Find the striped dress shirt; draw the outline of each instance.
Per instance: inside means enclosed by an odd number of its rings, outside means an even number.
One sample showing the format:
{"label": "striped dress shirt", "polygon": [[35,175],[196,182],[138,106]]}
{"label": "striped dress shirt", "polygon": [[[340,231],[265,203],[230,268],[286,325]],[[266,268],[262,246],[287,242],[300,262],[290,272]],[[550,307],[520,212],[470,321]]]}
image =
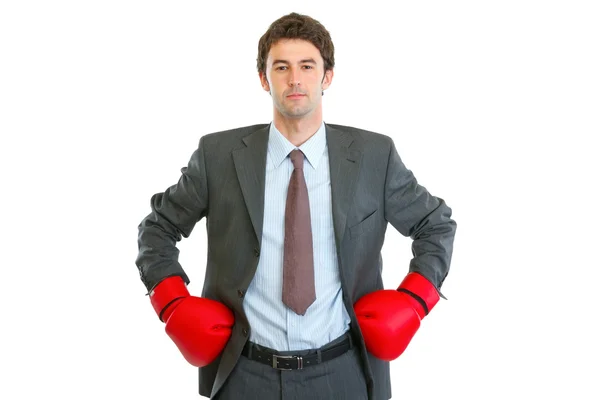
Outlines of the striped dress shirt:
{"label": "striped dress shirt", "polygon": [[[325,127],[323,123],[313,136],[299,147],[295,146],[277,130],[274,124],[270,124],[266,170],[263,230],[260,257],[256,273],[246,293],[243,306],[251,327],[250,341],[280,351],[288,351],[318,348],[337,338],[349,329],[350,318],[343,302],[333,226],[329,161]],[[304,316],[298,315],[282,303],[283,258],[287,188],[294,168],[288,153],[297,148],[305,154],[304,171],[309,197],[313,243],[316,301],[308,308]]]}

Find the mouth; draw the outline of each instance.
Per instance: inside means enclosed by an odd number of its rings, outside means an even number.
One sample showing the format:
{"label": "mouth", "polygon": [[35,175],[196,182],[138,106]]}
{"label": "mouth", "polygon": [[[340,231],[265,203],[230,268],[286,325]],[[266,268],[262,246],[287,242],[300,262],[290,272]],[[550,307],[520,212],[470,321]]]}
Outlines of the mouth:
{"label": "mouth", "polygon": [[306,96],[303,94],[298,93],[294,93],[292,94],[287,96],[287,98],[294,99],[296,99],[301,98]]}

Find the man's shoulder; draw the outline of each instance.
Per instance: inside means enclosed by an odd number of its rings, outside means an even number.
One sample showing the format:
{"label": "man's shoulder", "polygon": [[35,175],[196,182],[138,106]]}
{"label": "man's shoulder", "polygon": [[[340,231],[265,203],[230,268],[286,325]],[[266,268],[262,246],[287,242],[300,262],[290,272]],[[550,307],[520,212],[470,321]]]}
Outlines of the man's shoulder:
{"label": "man's shoulder", "polygon": [[389,136],[385,134],[357,127],[345,125],[326,123],[327,126],[332,128],[345,134],[351,135],[354,139],[366,144],[367,143],[378,144],[388,146],[393,142],[393,139]]}
{"label": "man's shoulder", "polygon": [[252,134],[262,131],[267,135],[269,125],[267,122],[262,124],[257,124],[244,126],[206,133],[201,136],[198,143],[199,147],[203,148],[206,154],[214,153],[218,155],[222,154],[223,152],[228,153],[237,149],[247,147],[244,143],[246,137],[251,137]]}
{"label": "man's shoulder", "polygon": [[263,129],[268,127],[270,125],[267,123],[260,124],[256,124],[233,128],[213,132],[209,133],[203,135],[202,138],[206,140],[218,140],[227,138],[228,139],[236,139],[241,138],[258,130]]}

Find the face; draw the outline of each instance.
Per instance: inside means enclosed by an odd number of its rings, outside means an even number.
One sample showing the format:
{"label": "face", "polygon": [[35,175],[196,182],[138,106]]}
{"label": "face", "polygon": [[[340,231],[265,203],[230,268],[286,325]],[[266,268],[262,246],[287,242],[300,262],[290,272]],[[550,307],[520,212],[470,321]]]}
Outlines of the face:
{"label": "face", "polygon": [[308,41],[296,39],[282,39],[271,47],[266,63],[266,74],[260,73],[261,83],[265,91],[270,91],[273,101],[275,112],[286,118],[308,118],[316,112],[321,112],[322,91],[328,88],[333,77],[333,70],[324,71],[324,62],[318,49]]}

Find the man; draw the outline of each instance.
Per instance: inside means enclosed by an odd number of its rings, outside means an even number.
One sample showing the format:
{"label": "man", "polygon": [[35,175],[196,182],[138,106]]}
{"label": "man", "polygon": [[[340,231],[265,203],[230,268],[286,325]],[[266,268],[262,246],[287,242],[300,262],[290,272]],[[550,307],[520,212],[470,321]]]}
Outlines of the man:
{"label": "man", "polygon": [[[200,395],[220,399],[391,399],[389,362],[401,356],[422,321],[441,297],[439,290],[449,270],[456,225],[444,200],[428,193],[403,164],[390,137],[356,128],[323,123],[321,97],[331,84],[334,74],[334,48],[327,30],[317,20],[293,12],[273,22],[259,42],[257,65],[261,85],[273,99],[273,122],[204,135],[177,183],[151,199],[152,212],[139,224],[139,253],[136,262],[156,313],[184,357],[199,369]],[[200,296],[191,296],[186,285],[190,282],[178,261],[177,241],[189,236],[197,221],[207,217],[208,256],[204,286]],[[413,254],[408,273],[396,290],[383,290],[381,250],[388,221],[400,233],[413,239]]]}

